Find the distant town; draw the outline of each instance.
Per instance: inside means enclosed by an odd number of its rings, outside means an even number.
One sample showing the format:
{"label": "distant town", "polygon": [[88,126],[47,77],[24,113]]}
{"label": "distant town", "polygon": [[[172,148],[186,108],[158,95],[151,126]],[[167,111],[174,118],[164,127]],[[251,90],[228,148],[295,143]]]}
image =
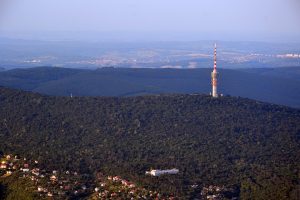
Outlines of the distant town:
{"label": "distant town", "polygon": [[[60,67],[73,65],[74,66],[88,66],[92,68],[112,66],[117,67],[124,67],[137,68],[141,67],[150,68],[191,68],[201,68],[208,67],[201,64],[207,58],[211,59],[212,58],[210,54],[206,54],[194,52],[184,51],[168,52],[168,57],[161,57],[159,53],[155,50],[140,50],[133,53],[134,55],[129,56],[125,54],[120,53],[110,54],[103,55],[96,58],[87,58],[80,60],[77,59],[73,60],[68,60],[64,62],[60,63],[56,63],[59,59],[59,57],[47,56],[38,57],[34,57],[23,60],[19,60],[20,64],[35,64],[44,65],[51,64],[53,61],[55,67],[56,66]],[[298,60],[298,64],[300,61],[300,54],[295,53],[279,54],[263,54],[253,53],[245,54],[229,52],[220,52],[220,58],[222,62],[233,64],[238,64],[250,62],[256,62],[262,64],[272,62],[283,62],[292,63]],[[152,66],[148,64],[153,64]]]}
{"label": "distant town", "polygon": [[[93,43],[59,42],[53,42],[47,41],[41,42],[37,41],[34,45],[29,41],[18,41],[16,46],[14,40],[9,40],[4,38],[0,38],[0,43],[1,47],[0,54],[3,55],[0,59],[1,67],[8,69],[15,67],[20,67],[52,66],[61,67],[86,68],[116,67],[139,68],[181,68],[185,69],[196,68],[208,68],[212,57],[212,52],[211,47],[214,43],[209,41],[197,42],[176,42],[156,43],[158,42],[146,43]],[[300,62],[300,49],[296,44],[284,45],[267,43],[235,42],[231,43],[219,41],[219,57],[218,61],[222,64],[222,68],[273,67],[299,66]],[[22,56],[18,53],[24,49]],[[30,49],[23,47],[29,45]]]}

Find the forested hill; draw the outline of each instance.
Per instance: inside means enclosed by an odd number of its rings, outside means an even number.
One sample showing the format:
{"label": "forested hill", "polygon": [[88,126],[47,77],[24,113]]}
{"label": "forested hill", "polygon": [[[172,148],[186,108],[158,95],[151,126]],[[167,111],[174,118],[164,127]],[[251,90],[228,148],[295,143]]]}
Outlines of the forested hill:
{"label": "forested hill", "polygon": [[[202,69],[141,69],[119,68],[103,68],[94,70],[71,69],[52,67],[39,67],[30,69],[17,69],[0,72],[0,85],[7,87],[31,91],[49,95],[62,96],[70,96],[71,92],[75,96],[134,96],[148,94],[158,94],[179,93],[183,94],[200,93],[207,94],[211,91],[210,68]],[[219,92],[227,95],[244,97],[272,103],[296,107],[300,107],[300,82],[299,73],[296,73],[299,67],[283,68],[274,70],[266,69],[239,70],[219,69]]]}
{"label": "forested hill", "polygon": [[[234,97],[224,97],[215,99],[205,95],[157,95],[120,98],[114,97],[52,97],[0,87],[0,151],[8,153],[15,153],[36,159],[47,169],[68,169],[77,170],[81,173],[93,174],[98,171],[105,174],[118,175],[135,182],[147,188],[151,188],[187,199],[199,197],[200,193],[199,188],[203,186],[214,185],[224,185],[230,187],[235,186],[240,196],[245,199],[296,199],[299,191],[300,157],[300,110],[282,106],[278,106],[247,99]],[[177,175],[151,178],[145,175],[145,171],[151,168],[157,168],[161,169],[178,168],[181,172]],[[196,183],[199,187],[191,187]]]}

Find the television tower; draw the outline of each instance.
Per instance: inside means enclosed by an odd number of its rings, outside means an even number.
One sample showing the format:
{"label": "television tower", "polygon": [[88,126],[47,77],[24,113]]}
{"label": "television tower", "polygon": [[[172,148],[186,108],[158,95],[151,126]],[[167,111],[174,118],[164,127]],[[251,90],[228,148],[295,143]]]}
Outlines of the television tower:
{"label": "television tower", "polygon": [[217,79],[218,75],[217,68],[217,46],[215,42],[214,53],[214,68],[211,74],[212,88],[212,97],[216,97],[214,98],[218,97],[217,88]]}

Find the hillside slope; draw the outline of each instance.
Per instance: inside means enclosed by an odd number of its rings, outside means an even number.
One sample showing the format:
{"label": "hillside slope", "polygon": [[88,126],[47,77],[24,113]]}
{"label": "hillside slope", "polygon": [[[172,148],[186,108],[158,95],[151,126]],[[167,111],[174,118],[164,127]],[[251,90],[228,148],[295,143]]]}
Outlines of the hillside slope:
{"label": "hillside slope", "polygon": [[[148,188],[153,188],[168,193],[172,193],[185,199],[198,197],[201,191],[190,186],[194,185],[205,186],[212,184],[238,187],[240,196],[245,199],[296,199],[299,188],[298,178],[300,170],[300,111],[295,109],[272,105],[241,98],[225,97],[216,99],[203,95],[163,95],[120,98],[100,97],[50,97],[37,94],[3,88],[0,88],[0,142],[0,150],[19,154],[37,159],[48,169],[55,169],[60,168],[78,170],[82,173],[94,174],[98,170],[107,174],[118,175],[134,181]],[[147,177],[143,173],[151,168],[175,168],[180,170],[179,175],[156,178]]]}
{"label": "hillside slope", "polygon": [[[210,79],[210,75],[211,69],[192,69],[188,70],[168,69],[122,69],[106,68],[95,70],[82,70],[58,68],[46,68],[20,69],[0,72],[0,85],[8,87],[38,92],[44,94],[60,96],[70,96],[71,92],[75,96],[128,96],[148,94],[179,93],[185,94],[198,93],[208,94],[211,90]],[[220,69],[219,88],[220,93],[249,98],[268,102],[296,107],[300,107],[300,79],[275,76],[267,76],[257,73],[225,69]]]}
{"label": "hillside slope", "polygon": [[237,70],[250,73],[260,74],[259,75],[275,77],[280,78],[292,79],[296,80],[300,80],[300,67],[280,67],[276,68],[256,68],[240,69]]}

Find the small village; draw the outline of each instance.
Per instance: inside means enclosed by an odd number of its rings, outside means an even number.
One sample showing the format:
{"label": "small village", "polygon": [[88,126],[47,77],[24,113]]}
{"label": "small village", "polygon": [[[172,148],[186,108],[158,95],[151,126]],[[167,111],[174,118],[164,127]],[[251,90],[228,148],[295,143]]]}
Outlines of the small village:
{"label": "small village", "polygon": [[[106,176],[101,173],[97,173],[96,178],[94,178],[87,174],[80,174],[74,171],[65,171],[42,169],[39,166],[39,161],[22,158],[20,156],[8,154],[10,155],[3,155],[0,159],[0,178],[10,177],[8,176],[16,175],[20,178],[26,179],[35,185],[34,192],[42,199],[90,199],[94,200],[99,199],[163,199],[167,200],[177,199],[176,197],[163,195],[156,191],[152,191],[138,186],[134,183],[124,179],[119,176]],[[224,199],[224,193],[233,189],[211,185],[207,187],[203,187],[201,191],[201,199],[206,199],[213,200]],[[161,173],[175,174],[179,172],[176,168],[166,172],[158,170]],[[157,170],[152,170],[152,176],[157,176]],[[199,188],[197,184],[190,186],[193,188]],[[145,173],[149,175],[150,171]],[[230,198],[234,200],[239,198]]]}
{"label": "small village", "polygon": [[115,199],[174,199],[174,197],[162,195],[156,191],[146,190],[145,188],[139,187],[134,183],[117,176],[105,176],[100,173],[97,173],[97,178],[95,179],[86,174],[80,174],[74,171],[64,171],[54,170],[50,171],[47,169],[40,169],[38,160],[31,160],[14,155],[5,155],[0,158],[0,177],[3,178],[14,175],[18,175],[21,178],[25,178],[32,182],[35,186],[35,191],[41,199]]}

